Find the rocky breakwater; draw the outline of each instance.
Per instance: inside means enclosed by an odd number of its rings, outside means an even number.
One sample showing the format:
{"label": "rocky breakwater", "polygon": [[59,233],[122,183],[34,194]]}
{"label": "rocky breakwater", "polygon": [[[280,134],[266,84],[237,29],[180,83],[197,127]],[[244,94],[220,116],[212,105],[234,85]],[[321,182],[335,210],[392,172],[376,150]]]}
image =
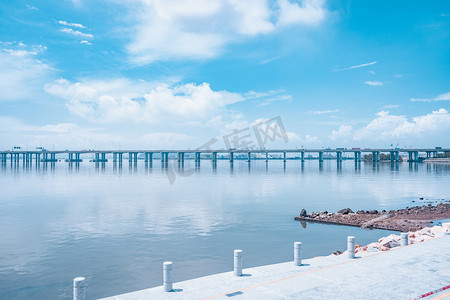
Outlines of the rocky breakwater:
{"label": "rocky breakwater", "polygon": [[[450,235],[450,223],[444,223],[440,226],[436,226],[424,228],[420,230],[412,232],[408,232],[408,244],[415,244],[446,235]],[[399,235],[391,234],[390,236],[384,237],[380,239],[376,242],[363,246],[356,244],[355,247],[355,253],[362,253],[383,251],[387,251],[393,248],[401,246],[401,236]],[[346,252],[337,251],[332,254],[336,255],[345,254]]]}
{"label": "rocky breakwater", "polygon": [[295,217],[296,221],[318,222],[322,223],[355,226],[366,228],[384,229],[389,230],[407,232],[413,232],[431,226],[431,222],[435,220],[450,219],[450,203],[440,203],[434,206],[430,204],[421,206],[409,207],[403,209],[386,211],[370,210],[365,211],[361,210],[355,212],[349,208],[345,208],[335,213],[330,213],[327,211],[306,213],[308,212],[304,209],[301,211],[299,216]]}

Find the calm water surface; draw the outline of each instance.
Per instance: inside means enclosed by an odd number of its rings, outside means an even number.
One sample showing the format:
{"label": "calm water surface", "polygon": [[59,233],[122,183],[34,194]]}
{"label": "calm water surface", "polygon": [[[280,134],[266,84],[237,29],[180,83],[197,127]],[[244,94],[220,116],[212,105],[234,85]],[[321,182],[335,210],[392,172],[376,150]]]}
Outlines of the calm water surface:
{"label": "calm water surface", "polygon": [[450,192],[450,167],[445,164],[382,164],[375,166],[363,163],[356,169],[353,161],[344,161],[340,169],[334,161],[325,161],[320,168],[318,161],[307,161],[303,165],[298,161],[272,161],[267,164],[263,161],[235,161],[233,167],[226,161],[219,161],[215,169],[209,161],[202,161],[201,168],[195,168],[193,161],[187,161],[182,169],[178,169],[175,163],[169,162],[168,172],[157,161],[149,168],[143,161],[131,166],[125,161],[121,168],[108,162],[103,168],[85,160],[77,167],[64,162],[37,168],[14,167],[9,164],[0,167],[0,299],[71,299],[72,279],[78,276],[87,277],[87,298],[104,297],[160,285],[162,278],[162,262],[168,260],[174,261],[174,280],[178,281],[232,270],[234,249],[244,249],[244,268],[292,260],[293,241],[302,241],[305,258],[329,254],[338,249],[345,250],[347,235],[355,235],[358,244],[366,244],[390,233],[382,230],[364,230],[353,227],[311,224],[305,228],[292,219],[305,207],[307,211],[320,210],[336,211],[345,207],[354,209],[390,209],[421,204],[419,197],[432,200],[448,199]]}

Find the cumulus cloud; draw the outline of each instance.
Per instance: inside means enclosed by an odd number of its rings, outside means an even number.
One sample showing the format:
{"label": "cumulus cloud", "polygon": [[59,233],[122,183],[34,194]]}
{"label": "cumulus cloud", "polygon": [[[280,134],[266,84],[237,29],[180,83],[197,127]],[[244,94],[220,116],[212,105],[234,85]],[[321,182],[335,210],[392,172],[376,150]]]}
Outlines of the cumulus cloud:
{"label": "cumulus cloud", "polygon": [[26,99],[30,97],[36,97],[42,89],[43,84],[49,77],[52,71],[51,67],[37,58],[37,56],[46,50],[46,47],[41,45],[28,46],[22,43],[0,43],[3,49],[0,49],[0,74],[0,101],[5,101]]}
{"label": "cumulus cloud", "polygon": [[383,86],[383,82],[377,81],[366,81],[365,84],[373,86]]}
{"label": "cumulus cloud", "polygon": [[133,25],[132,40],[127,48],[134,62],[144,64],[159,60],[190,59],[206,59],[218,56],[224,49],[226,45],[252,36],[271,33],[277,29],[285,26],[298,24],[310,26],[318,24],[325,18],[326,12],[323,1],[319,0],[304,0],[299,3],[291,0],[278,0],[274,2],[267,0],[252,0],[248,1],[228,0],[176,0],[172,1],[154,0],[140,0],[138,6],[133,11],[133,20],[138,20]]}
{"label": "cumulus cloud", "polygon": [[77,37],[86,38],[92,38],[95,37],[91,34],[81,32],[77,30],[73,30],[72,28],[63,28],[59,31],[64,32],[73,35]]}
{"label": "cumulus cloud", "polygon": [[7,144],[21,146],[25,149],[27,143],[33,147],[42,146],[45,148],[55,147],[55,149],[65,149],[69,147],[75,147],[79,149],[86,149],[100,147],[112,149],[116,149],[120,147],[139,148],[173,148],[185,146],[187,142],[192,141],[192,137],[184,134],[169,132],[139,133],[135,134],[115,132],[110,129],[82,127],[73,123],[63,123],[51,124],[40,126],[30,125],[20,120],[10,117],[0,116],[0,133],[2,137],[2,143]]}
{"label": "cumulus cloud", "polygon": [[367,139],[384,140],[394,138],[417,137],[423,137],[442,134],[442,137],[448,135],[450,127],[450,115],[446,109],[441,108],[437,111],[433,111],[432,113],[415,117],[410,121],[405,116],[397,115],[391,115],[386,111],[382,111],[376,114],[378,116],[366,126],[355,132],[354,139],[358,140],[363,139]]}
{"label": "cumulus cloud", "polygon": [[446,101],[450,100],[450,92],[446,92],[448,93],[441,94],[433,98],[411,98],[410,101],[415,102],[424,102],[441,101]]}
{"label": "cumulus cloud", "polygon": [[280,13],[278,23],[279,25],[284,26],[294,24],[298,24],[315,25],[319,23],[323,20],[325,16],[325,12],[323,8],[324,1],[320,0],[302,1],[300,4],[286,0],[279,0]]}
{"label": "cumulus cloud", "polygon": [[85,81],[73,83],[65,79],[60,79],[44,87],[49,94],[68,100],[67,105],[70,111],[77,115],[94,121],[107,122],[117,122],[128,120],[135,122],[154,123],[165,119],[196,120],[206,120],[227,106],[245,99],[242,95],[225,91],[213,91],[207,82],[197,85],[192,83],[172,85],[153,83],[142,81],[137,82],[126,79],[119,79],[107,81]]}
{"label": "cumulus cloud", "polygon": [[450,113],[445,109],[441,108],[428,114],[417,116],[410,119],[402,115],[392,115],[387,111],[381,111],[376,114],[376,118],[372,120],[366,125],[361,128],[356,129],[349,125],[342,125],[337,130],[333,130],[328,138],[333,141],[344,142],[352,140],[361,143],[373,145],[377,145],[388,142],[389,143],[401,141],[413,145],[429,145],[441,140],[448,140],[450,133]]}
{"label": "cumulus cloud", "polygon": [[333,130],[330,135],[329,138],[334,141],[338,140],[339,141],[344,140],[350,137],[353,131],[353,130],[352,126],[348,125],[341,125],[338,130]]}

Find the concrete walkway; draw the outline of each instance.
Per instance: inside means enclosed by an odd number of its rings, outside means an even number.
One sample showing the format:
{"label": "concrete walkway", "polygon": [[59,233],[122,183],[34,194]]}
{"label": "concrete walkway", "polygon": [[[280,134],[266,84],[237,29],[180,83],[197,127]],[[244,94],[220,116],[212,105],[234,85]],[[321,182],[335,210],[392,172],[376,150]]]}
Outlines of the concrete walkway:
{"label": "concrete walkway", "polygon": [[[347,259],[346,255],[321,257],[303,260],[303,266],[296,266],[291,262],[277,264],[245,269],[242,277],[236,277],[230,272],[174,283],[172,292],[164,292],[162,286],[106,298],[103,300],[178,299],[330,299],[409,299],[418,297],[423,294],[437,290],[450,284],[450,235],[420,243],[392,249],[390,251],[364,254],[352,260]],[[449,289],[424,298],[426,299],[445,299],[450,298]],[[230,262],[232,267],[233,253],[230,253]],[[174,264],[174,273],[176,276],[176,264]]]}

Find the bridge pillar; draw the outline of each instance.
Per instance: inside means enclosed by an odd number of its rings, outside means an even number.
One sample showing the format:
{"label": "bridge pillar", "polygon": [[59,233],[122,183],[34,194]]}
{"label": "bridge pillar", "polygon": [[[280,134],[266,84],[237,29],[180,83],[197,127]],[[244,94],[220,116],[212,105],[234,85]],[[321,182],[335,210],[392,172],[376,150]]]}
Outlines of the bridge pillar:
{"label": "bridge pillar", "polygon": [[268,153],[266,150],[265,155],[265,161],[268,162]]}
{"label": "bridge pillar", "polygon": [[355,151],[354,154],[355,158],[355,162],[357,162],[361,161],[361,151]]}
{"label": "bridge pillar", "polygon": [[118,153],[118,159],[119,163],[122,163],[123,157],[123,153]]}
{"label": "bridge pillar", "polygon": [[113,162],[117,162],[117,152],[113,152]]}
{"label": "bridge pillar", "polygon": [[286,162],[286,151],[284,151],[283,154],[283,162]]}
{"label": "bridge pillar", "polygon": [[252,161],[251,160],[251,152],[248,152],[248,162]]}
{"label": "bridge pillar", "polygon": [[378,163],[380,160],[380,152],[378,151],[373,151],[372,154],[372,158],[374,163]]}
{"label": "bridge pillar", "polygon": [[415,162],[419,161],[419,152],[418,151],[414,151],[414,160]]}
{"label": "bridge pillar", "polygon": [[304,162],[305,160],[304,156],[305,152],[303,150],[301,153],[301,162]]}
{"label": "bridge pillar", "polygon": [[395,161],[398,162],[399,162],[399,151],[396,151],[395,154]]}
{"label": "bridge pillar", "polygon": [[323,152],[321,151],[317,154],[319,154],[319,162],[323,162]]}
{"label": "bridge pillar", "polygon": [[342,153],[343,152],[340,151],[336,152],[336,157],[338,162],[341,162],[342,160]]}
{"label": "bridge pillar", "polygon": [[231,152],[229,153],[230,157],[230,162],[233,162],[234,158],[234,152]]}
{"label": "bridge pillar", "polygon": [[212,155],[212,160],[213,162],[217,162],[217,152],[213,152]]}
{"label": "bridge pillar", "polygon": [[51,160],[52,162],[56,162],[56,158],[55,155],[56,157],[55,153],[51,153]]}

